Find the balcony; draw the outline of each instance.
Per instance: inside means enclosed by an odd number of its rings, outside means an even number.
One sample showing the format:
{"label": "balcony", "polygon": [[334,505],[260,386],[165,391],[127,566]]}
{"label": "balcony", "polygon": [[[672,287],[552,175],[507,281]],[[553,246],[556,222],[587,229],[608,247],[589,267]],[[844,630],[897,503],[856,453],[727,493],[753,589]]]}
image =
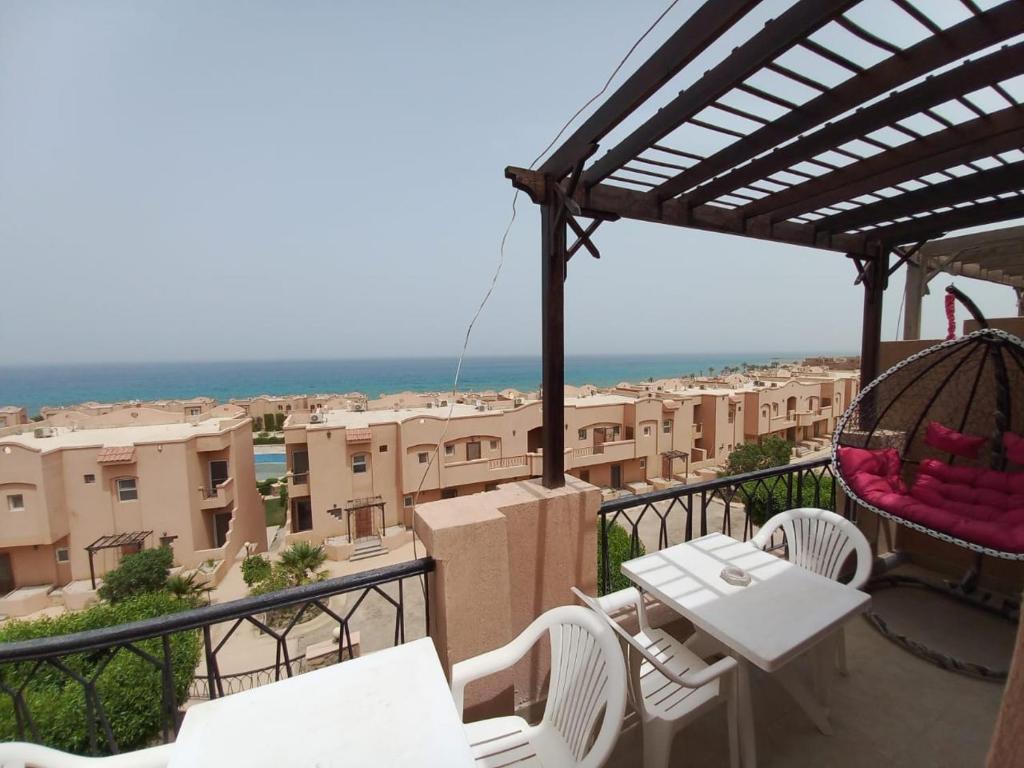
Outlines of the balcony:
{"label": "balcony", "polygon": [[232,504],[235,500],[234,483],[233,478],[229,478],[215,487],[204,487],[200,489],[201,499],[200,508],[206,510],[219,509]]}
{"label": "balcony", "polygon": [[[429,533],[428,557],[257,597],[227,602],[107,630],[0,645],[0,674],[15,668],[31,689],[37,661],[82,657],[83,650],[130,656],[141,641],[167,640],[174,655],[146,654],[145,661],[161,672],[149,694],[159,701],[176,701],[172,716],[164,706],[151,738],[173,741],[183,705],[226,696],[381,650],[428,634],[426,616],[443,665],[450,669],[450,648],[458,648],[458,660],[500,645],[508,639],[500,619],[479,620],[502,588],[514,612],[538,608],[513,599],[513,589],[526,594],[547,594],[551,586],[578,578],[576,559],[564,556],[583,540],[577,527],[584,521],[547,500],[534,480],[512,488],[506,503],[516,510],[500,525],[519,526],[516,541],[537,541],[538,524],[564,533],[546,540],[543,550],[518,551],[525,560],[500,563],[514,580],[502,582],[473,569],[461,574],[451,565],[462,561],[458,541],[486,561],[515,555],[504,537],[481,535],[502,518],[492,510],[463,508],[454,518],[444,501],[426,505],[416,529]],[[753,702],[759,764],[773,768],[801,765],[874,766],[982,765],[1002,697],[1001,685],[954,674],[918,660],[881,636],[860,618],[846,626],[850,676],[834,678],[830,711],[834,735],[822,736],[775,681],[754,677]],[[653,551],[712,530],[731,530],[735,538],[746,538],[754,531],[742,502],[750,485],[786,489],[785,504],[814,503],[828,507],[836,502],[828,462],[818,460],[604,503],[598,510],[578,508],[590,521],[614,519]],[[716,711],[677,738],[670,766],[729,765],[724,717]],[[292,618],[342,596],[353,611],[320,615],[317,632],[333,625],[340,639],[300,645],[304,622]],[[37,696],[25,696],[23,718],[11,721],[9,738],[26,739],[51,732],[43,726],[50,715]],[[641,764],[642,743],[636,722],[629,716],[607,767],[621,768]],[[195,674],[183,699],[174,696],[172,667],[186,632],[194,639]],[[693,627],[655,604],[650,611],[654,623],[683,639]],[[95,752],[118,748],[104,718],[120,716],[115,707],[98,715]],[[447,570],[443,585],[432,577],[435,555]],[[601,546],[600,582],[609,577],[608,551]],[[958,641],[970,648],[975,627],[962,627]],[[45,685],[69,668],[53,663]],[[524,514],[523,505],[533,503],[548,514]],[[658,514],[632,515],[649,505],[664,517],[664,527]],[[273,626],[281,638],[248,627]],[[956,616],[928,618],[956,626]],[[545,674],[541,669],[537,682],[543,694]]]}
{"label": "balcony", "polygon": [[703,436],[703,423],[694,423],[692,426],[692,438],[695,439],[699,438]]}
{"label": "balcony", "polygon": [[811,410],[807,411],[798,411],[796,414],[796,423],[798,427],[807,427],[812,426],[814,422],[820,418],[815,411]]}
{"label": "balcony", "polygon": [[567,467],[573,468],[588,467],[607,463],[611,463],[635,458],[635,440],[608,441],[597,445],[574,448],[567,452]]}
{"label": "balcony", "polygon": [[794,411],[786,415],[772,416],[769,421],[769,431],[772,432],[797,426],[796,417],[796,412]]}
{"label": "balcony", "polygon": [[220,451],[229,448],[231,443],[231,436],[228,432],[210,435],[201,435],[196,438],[196,448],[197,452],[211,452]]}

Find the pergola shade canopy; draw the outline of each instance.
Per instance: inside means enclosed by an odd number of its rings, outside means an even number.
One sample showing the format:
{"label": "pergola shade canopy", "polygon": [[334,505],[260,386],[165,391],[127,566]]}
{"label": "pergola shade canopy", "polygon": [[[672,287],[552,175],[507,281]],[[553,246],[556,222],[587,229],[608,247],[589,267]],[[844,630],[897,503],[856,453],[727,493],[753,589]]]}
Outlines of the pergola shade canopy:
{"label": "pergola shade canopy", "polygon": [[[1022,167],[1024,139],[1024,5],[1018,1],[929,3],[922,0],[795,0],[773,20],[765,17],[767,3],[708,0],[535,171],[509,167],[507,174],[540,203],[546,184],[574,176],[572,194],[583,216],[635,218],[824,248],[866,257],[955,230],[1024,216]],[[714,60],[726,38],[736,46]],[[683,90],[666,95],[678,81],[686,84]]]}
{"label": "pergola shade canopy", "polygon": [[1024,218],[1024,3],[1019,0],[706,0],[536,168],[507,167],[506,176],[541,208],[543,385],[544,398],[543,481],[550,488],[564,484],[562,412],[564,403],[564,284],[569,259],[582,249],[600,256],[592,236],[603,222],[627,218],[844,252],[855,264],[864,292],[861,359],[863,384],[877,376],[883,294],[890,276],[932,240],[952,231]]}

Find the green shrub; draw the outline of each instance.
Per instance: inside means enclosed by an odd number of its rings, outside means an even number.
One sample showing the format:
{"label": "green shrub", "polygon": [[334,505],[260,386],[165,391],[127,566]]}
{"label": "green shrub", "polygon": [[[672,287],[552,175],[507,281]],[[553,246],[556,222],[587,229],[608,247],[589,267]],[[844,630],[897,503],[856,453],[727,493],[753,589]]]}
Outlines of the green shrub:
{"label": "green shrub", "polygon": [[272,569],[272,565],[270,561],[260,555],[250,555],[243,559],[241,567],[241,573],[244,581],[247,586],[251,587],[258,582],[264,581],[270,577]]}
{"label": "green shrub", "polygon": [[743,474],[759,470],[771,468],[788,464],[792,453],[793,444],[776,436],[769,436],[760,443],[750,442],[739,445],[729,454],[725,470],[720,473],[721,477]]}
{"label": "green shrub", "polygon": [[261,495],[266,496],[271,494],[273,490],[273,486],[278,482],[278,478],[269,478],[265,480],[257,483],[257,488]]}
{"label": "green shrub", "polygon": [[755,525],[760,526],[777,513],[790,509],[801,507],[815,507],[831,510],[835,509],[832,501],[833,485],[833,477],[806,473],[803,478],[802,488],[798,488],[796,475],[792,475],[792,499],[787,488],[787,480],[783,477],[745,483],[737,490],[736,499],[744,503],[748,516]]}
{"label": "green shrub", "polygon": [[263,422],[263,418],[259,416],[255,416],[252,420],[252,430],[255,432],[262,432],[264,428]]}
{"label": "green shrub", "polygon": [[[627,577],[621,572],[621,563],[646,554],[645,545],[637,538],[634,548],[630,533],[617,523],[604,522],[607,537],[609,566],[611,577],[611,591],[617,591],[628,587],[632,584]],[[601,550],[602,538],[599,530],[598,545],[598,577],[599,593],[604,595]]]}
{"label": "green shrub", "polygon": [[256,436],[253,440],[254,445],[284,444],[284,437],[280,435],[270,435],[267,433],[260,433],[260,435]]}
{"label": "green shrub", "polygon": [[169,547],[163,546],[157,548],[145,550],[123,556],[118,567],[106,573],[98,593],[101,598],[115,604],[136,595],[160,591],[166,587],[170,568],[173,563],[173,553]]}
{"label": "green shrub", "polygon": [[[126,751],[150,745],[161,733],[163,700],[161,670],[139,656],[123,648],[116,651],[107,663],[106,653],[82,653],[64,657],[60,660],[77,674],[90,680],[103,667],[96,678],[95,689],[119,750]],[[24,687],[24,699],[39,734],[32,741],[77,754],[84,754],[90,750],[85,696],[81,684],[49,665],[43,665]],[[172,613],[193,607],[194,603],[163,592],[133,596],[115,604],[104,603],[80,612],[29,621],[11,621],[0,629],[0,643],[54,636],[101,628]],[[173,683],[176,704],[184,703],[200,657],[201,641],[198,631],[177,633],[170,638]],[[0,741],[18,740],[17,720],[10,697],[3,695],[0,699]],[[35,663],[29,661],[0,665],[0,680],[6,686],[19,686]],[[157,659],[163,659],[161,639],[135,642],[135,647]],[[97,722],[98,746],[103,753],[108,750],[102,725]]]}

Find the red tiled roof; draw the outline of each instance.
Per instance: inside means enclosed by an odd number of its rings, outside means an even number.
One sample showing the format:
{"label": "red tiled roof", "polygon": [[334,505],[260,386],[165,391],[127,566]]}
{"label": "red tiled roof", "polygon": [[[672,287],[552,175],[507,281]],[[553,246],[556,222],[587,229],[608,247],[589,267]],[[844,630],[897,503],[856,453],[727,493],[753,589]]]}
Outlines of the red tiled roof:
{"label": "red tiled roof", "polygon": [[346,442],[351,443],[371,441],[371,430],[368,428],[364,428],[352,429],[350,428],[346,430]]}
{"label": "red tiled roof", "polygon": [[135,461],[135,446],[112,446],[102,448],[97,457],[97,462],[106,464],[119,463],[131,463]]}

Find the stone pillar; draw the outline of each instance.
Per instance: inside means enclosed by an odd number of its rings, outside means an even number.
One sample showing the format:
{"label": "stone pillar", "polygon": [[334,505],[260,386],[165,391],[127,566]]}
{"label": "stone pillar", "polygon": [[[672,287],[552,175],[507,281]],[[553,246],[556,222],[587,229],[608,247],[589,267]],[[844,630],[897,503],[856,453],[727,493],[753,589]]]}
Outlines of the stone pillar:
{"label": "stone pillar", "polygon": [[[437,564],[430,591],[431,634],[447,673],[458,662],[505,644],[549,608],[575,603],[569,587],[576,586],[591,594],[596,594],[597,533],[596,524],[601,497],[597,488],[567,475],[564,487],[549,489],[538,479],[509,483],[491,492],[419,505],[416,513],[415,530]],[[550,665],[549,647],[543,643],[508,675],[498,675],[466,690],[466,719],[510,713],[543,697]]]}

